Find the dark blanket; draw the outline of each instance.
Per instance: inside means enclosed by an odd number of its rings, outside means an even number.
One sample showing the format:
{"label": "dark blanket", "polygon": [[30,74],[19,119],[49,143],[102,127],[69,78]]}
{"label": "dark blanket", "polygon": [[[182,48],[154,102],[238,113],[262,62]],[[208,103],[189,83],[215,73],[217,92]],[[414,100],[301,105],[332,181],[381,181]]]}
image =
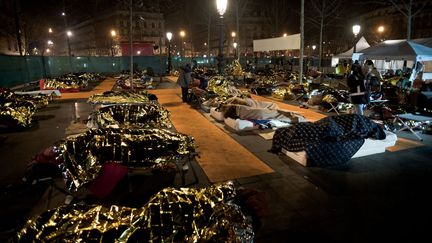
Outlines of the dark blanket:
{"label": "dark blanket", "polygon": [[382,128],[365,116],[354,114],[346,114],[348,115],[333,116],[327,117],[313,123],[299,123],[289,127],[277,129],[274,136],[271,151],[277,153],[283,148],[288,151],[296,152],[305,150],[307,154],[309,163],[313,166],[334,166],[343,164],[349,161],[354,154],[358,151],[363,144],[365,138],[384,139],[386,136]]}

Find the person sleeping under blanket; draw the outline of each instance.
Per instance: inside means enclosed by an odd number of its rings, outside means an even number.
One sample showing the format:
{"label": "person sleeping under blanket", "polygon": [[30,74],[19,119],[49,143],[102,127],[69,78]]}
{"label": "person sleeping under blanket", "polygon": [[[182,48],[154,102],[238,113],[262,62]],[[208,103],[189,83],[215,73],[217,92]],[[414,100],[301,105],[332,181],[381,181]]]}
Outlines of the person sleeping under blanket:
{"label": "person sleeping under blanket", "polygon": [[274,103],[270,102],[257,101],[252,99],[247,98],[245,99],[236,98],[228,100],[227,99],[227,103],[221,105],[220,109],[223,114],[225,118],[231,118],[235,119],[239,118],[245,120],[277,120],[292,123],[305,122],[306,120],[304,117],[296,113],[281,109]]}

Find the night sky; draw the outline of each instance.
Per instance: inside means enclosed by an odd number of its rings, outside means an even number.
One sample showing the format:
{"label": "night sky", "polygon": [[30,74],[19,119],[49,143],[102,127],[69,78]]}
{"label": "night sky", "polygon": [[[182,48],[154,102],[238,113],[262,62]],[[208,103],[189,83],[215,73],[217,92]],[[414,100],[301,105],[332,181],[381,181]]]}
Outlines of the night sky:
{"label": "night sky", "polygon": [[[40,31],[49,27],[60,29],[65,25],[61,13],[65,8],[68,18],[69,25],[74,25],[90,18],[95,17],[102,13],[108,12],[120,5],[127,6],[130,0],[36,0],[21,0],[21,15],[24,21],[28,23],[30,29],[32,26],[41,26],[36,31]],[[206,25],[209,13],[215,18],[217,14],[215,0],[134,0],[134,4],[141,6],[154,6],[159,7],[164,14],[166,22],[165,29],[171,31],[176,32],[181,29],[192,30],[195,34],[191,42],[198,43],[205,41],[207,27]],[[279,15],[277,24],[273,23],[269,25],[276,29],[272,32],[279,34],[286,33],[292,34],[299,33],[300,5],[300,0],[239,0],[241,3],[247,1],[249,5],[255,3],[258,9],[271,12]],[[364,4],[368,1],[354,0],[349,2],[340,0],[340,5],[337,12],[339,19],[333,19],[332,28],[328,28],[326,32],[329,39],[333,37],[334,33],[346,32],[348,35],[350,30],[345,26],[337,26],[341,23],[347,25],[345,20],[356,16],[374,8],[374,4]],[[305,0],[305,24],[306,38],[316,38],[319,29],[310,22],[317,18],[311,6],[313,1],[319,2],[323,0]],[[234,0],[228,0],[228,9],[226,15],[228,18],[234,15]],[[325,0],[331,2],[336,0]]]}

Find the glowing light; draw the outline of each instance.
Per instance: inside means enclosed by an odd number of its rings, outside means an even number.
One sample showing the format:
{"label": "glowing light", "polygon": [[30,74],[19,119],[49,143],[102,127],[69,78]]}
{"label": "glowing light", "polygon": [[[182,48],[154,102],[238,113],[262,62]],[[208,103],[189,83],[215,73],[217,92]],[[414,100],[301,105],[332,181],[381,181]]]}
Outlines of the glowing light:
{"label": "glowing light", "polygon": [[167,37],[168,41],[172,41],[171,40],[173,36],[172,32],[167,32],[166,35],[166,39]]}
{"label": "glowing light", "polygon": [[383,33],[385,29],[384,26],[379,26],[377,29],[377,30],[379,33]]}
{"label": "glowing light", "polygon": [[360,32],[361,26],[359,25],[353,25],[352,28],[353,33],[356,37]]}
{"label": "glowing light", "polygon": [[221,17],[222,16],[223,16],[226,11],[227,7],[228,0],[216,0],[216,4],[217,10]]}

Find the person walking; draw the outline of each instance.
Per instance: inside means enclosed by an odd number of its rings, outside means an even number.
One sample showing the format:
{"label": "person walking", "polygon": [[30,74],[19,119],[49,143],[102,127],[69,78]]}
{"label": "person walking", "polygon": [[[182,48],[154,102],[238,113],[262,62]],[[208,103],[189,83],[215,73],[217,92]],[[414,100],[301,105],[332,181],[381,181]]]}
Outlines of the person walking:
{"label": "person walking", "polygon": [[364,109],[367,103],[368,103],[367,94],[365,87],[365,81],[364,76],[362,73],[361,66],[356,63],[352,65],[351,69],[351,73],[348,78],[347,82],[349,89],[351,102],[354,106],[355,113],[361,115],[365,114],[364,113]]}
{"label": "person walking", "polygon": [[182,93],[182,101],[184,102],[188,102],[188,90],[191,83],[192,78],[191,73],[192,75],[192,71],[191,66],[188,62],[185,66],[181,67],[180,68],[179,76],[177,80],[178,85],[181,87]]}

